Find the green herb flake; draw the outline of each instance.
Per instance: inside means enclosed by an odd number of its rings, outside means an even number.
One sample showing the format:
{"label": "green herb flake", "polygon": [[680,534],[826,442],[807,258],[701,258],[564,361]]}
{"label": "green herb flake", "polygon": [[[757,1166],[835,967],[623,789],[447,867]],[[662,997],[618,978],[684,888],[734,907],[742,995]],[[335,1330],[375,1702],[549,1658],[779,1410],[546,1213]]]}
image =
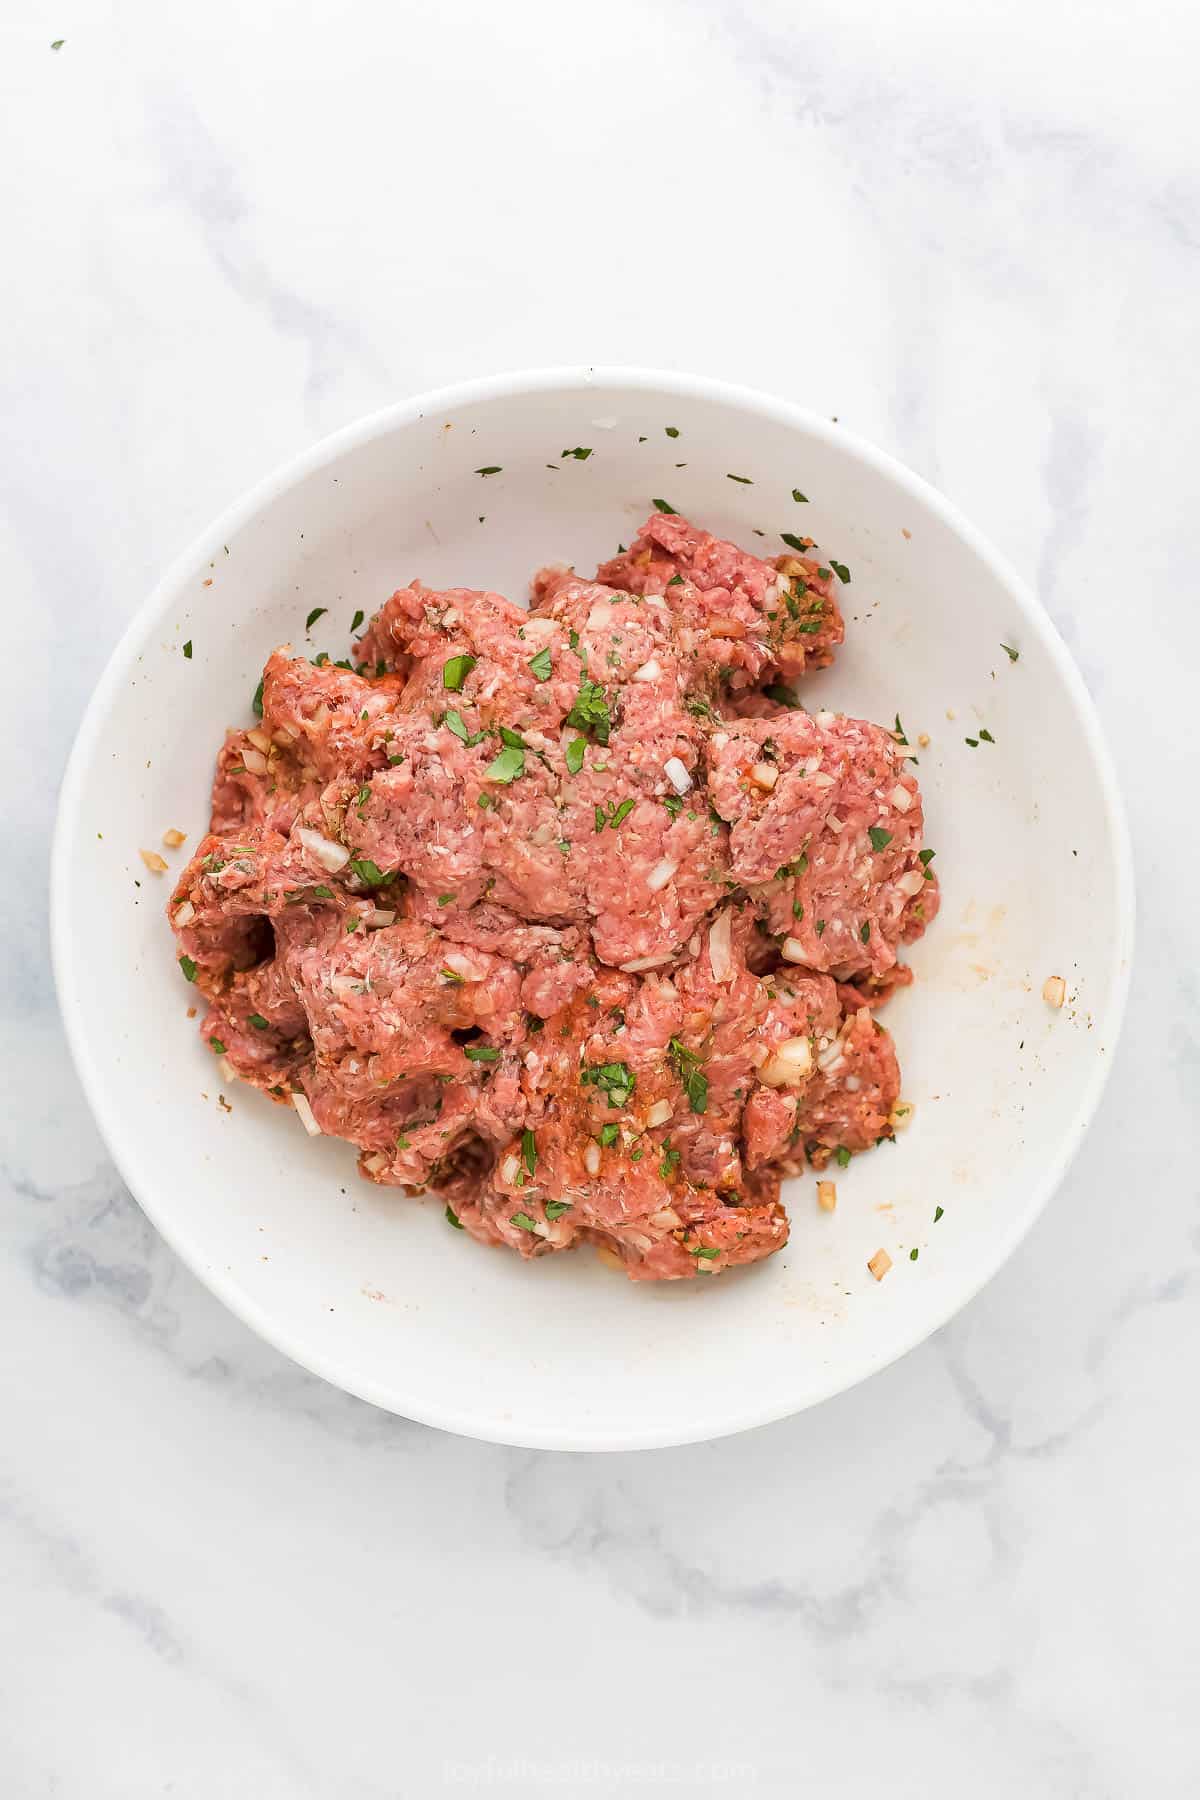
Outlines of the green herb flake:
{"label": "green herb flake", "polygon": [[801,704],[792,690],[782,684],[774,683],[764,688],[763,692],[766,697],[790,710],[802,709]]}
{"label": "green herb flake", "polygon": [[662,796],[661,803],[667,811],[669,816],[673,820],[678,817],[683,805],[682,798],[676,795]]}
{"label": "green herb flake", "polygon": [[525,1231],[536,1233],[537,1229],[536,1221],[527,1213],[519,1211],[511,1216],[510,1223]]}
{"label": "green herb flake", "polygon": [[572,458],[578,461],[583,461],[590,457],[593,452],[591,447],[577,446],[571,449],[564,449],[560,454],[562,459]]}
{"label": "green herb flake", "polygon": [[845,1146],[839,1146],[836,1152],[836,1159],[838,1166],[844,1169],[849,1166],[851,1159],[851,1151]]}
{"label": "green herb flake", "polygon": [[484,772],[484,779],[504,785],[508,785],[525,773],[525,751],[514,745],[506,745],[500,752]]}
{"label": "green herb flake", "polygon": [[456,894],[452,892],[438,895],[437,900],[438,907],[442,908],[454,902],[456,898]]}
{"label": "green herb flake", "polygon": [[793,487],[792,494],[793,501],[797,503],[808,503],[808,498],[798,489]]}
{"label": "green herb flake", "polygon": [[318,607],[311,610],[308,615],[306,621],[306,631],[311,630],[312,625],[321,617],[325,615],[328,609],[325,607]]}
{"label": "green herb flake", "polygon": [[446,982],[452,985],[465,985],[465,977],[447,966],[443,965],[439,971],[441,978]]}
{"label": "green herb flake", "polygon": [[191,660],[193,655],[193,645],[190,639],[182,645],[182,653],[185,659]]}
{"label": "green herb flake", "polygon": [[653,498],[652,503],[658,512],[665,514],[677,516],[677,510],[665,500],[660,498]]}
{"label": "green herb flake", "polygon": [[980,740],[993,744],[996,742],[989,730],[985,728],[980,728],[979,735]]}
{"label": "green herb flake", "polygon": [[944,1208],[939,1205],[935,1208],[934,1223],[939,1222],[944,1215]]}
{"label": "green herb flake", "polygon": [[674,585],[684,585],[684,578],[678,574],[674,574],[666,584],[668,588]]}
{"label": "green herb flake", "polygon": [[893,738],[897,743],[907,746],[909,741],[904,731],[899,714],[896,713],[894,723]]}
{"label": "green herb flake", "polygon": [[465,678],[477,664],[477,660],[473,655],[463,653],[450,658],[443,666],[442,677],[443,688],[449,691],[461,691]]}
{"label": "green herb flake", "polygon": [[927,867],[930,862],[934,859],[936,852],[932,849],[922,849],[919,853],[918,860]]}
{"label": "green herb flake", "polygon": [[364,622],[364,613],[362,609],[358,609],[353,616],[350,627],[350,631],[351,635],[358,631]]}
{"label": "green herb flake", "polygon": [[816,935],[819,937],[823,936],[826,926],[826,921],[822,919],[817,921],[815,927]]}
{"label": "green herb flake", "polygon": [[610,1122],[603,1125],[598,1135],[598,1142],[602,1148],[609,1148],[617,1142],[619,1135],[619,1128],[615,1122]]}
{"label": "green herb flake", "polygon": [[860,929],[860,939],[863,944],[867,944],[870,938],[871,930],[870,921],[865,921]]}
{"label": "green herb flake", "polygon": [[692,1112],[698,1115],[706,1114],[708,1102],[708,1079],[704,1073],[701,1059],[695,1052],[691,1051],[675,1036],[669,1040],[669,1054],[678,1074]]}
{"label": "green herb flake", "polygon": [[458,1216],[449,1204],[447,1203],[444,1209],[444,1216],[448,1223],[454,1228],[458,1230],[463,1230],[464,1228]]}
{"label": "green herb flake", "polygon": [[624,1062],[611,1062],[603,1064],[587,1066],[580,1071],[580,1083],[585,1086],[594,1086],[607,1095],[609,1107],[615,1109],[628,1104],[636,1086],[636,1076]]}
{"label": "green herb flake", "polygon": [[547,1221],[552,1223],[558,1220],[563,1214],[572,1209],[572,1203],[561,1201],[548,1201],[544,1209]]}
{"label": "green herb flake", "polygon": [[263,1031],[270,1029],[269,1022],[261,1014],[253,1013],[247,1016],[249,1024],[258,1030]]}
{"label": "green herb flake", "polygon": [[596,833],[603,832],[607,823],[607,815],[602,807],[596,806],[594,810],[594,828]]}
{"label": "green herb flake", "polygon": [[1000,647],[1005,651],[1011,663],[1015,663],[1019,660],[1020,652],[1016,649],[1006,644],[1002,643]]}
{"label": "green herb flake", "polygon": [[534,1131],[527,1129],[522,1134],[522,1159],[527,1172],[531,1178],[535,1175],[538,1158]]}
{"label": "green herb flake", "polygon": [[747,485],[753,485],[752,479],[737,474],[727,473],[726,478],[737,483]]}
{"label": "green herb flake", "polygon": [[693,1256],[705,1260],[714,1260],[722,1253],[718,1247],[701,1246],[697,1247],[685,1246]]}
{"label": "green herb flake", "polygon": [[830,566],[837,575],[843,584],[849,585],[851,581],[851,577],[848,569],[846,565],[830,558]]}
{"label": "green herb flake", "polygon": [[568,774],[575,777],[583,767],[586,748],[586,738],[578,737],[569,741],[565,750],[565,761]]}
{"label": "green herb flake", "polygon": [[552,674],[552,662],[550,649],[547,645],[530,660],[528,667],[539,682],[544,682],[550,679]]}
{"label": "green herb flake", "polygon": [[666,436],[673,439],[678,438],[680,434],[678,428],[672,426],[668,426],[664,428]]}
{"label": "green herb flake", "polygon": [[478,476],[487,477],[503,471],[501,465],[492,465],[479,468],[474,471]]}
{"label": "green herb flake", "polygon": [[577,696],[565,722],[569,726],[591,735],[598,744],[608,745],[612,722],[604,687],[585,676],[581,678]]}
{"label": "green herb flake", "polygon": [[353,873],[369,887],[379,887],[390,879],[389,875],[380,870],[373,860],[366,858],[351,859],[349,866]]}
{"label": "green herb flake", "polygon": [[179,956],[178,964],[186,979],[190,983],[195,982],[197,971],[197,963],[187,955]]}
{"label": "green herb flake", "polygon": [[611,829],[616,830],[633,809],[636,803],[635,797],[628,797],[614,808],[609,822]]}
{"label": "green herb flake", "polygon": [[65,39],[59,39],[51,42],[50,47],[52,51],[57,52],[65,45]]}
{"label": "green herb flake", "polygon": [[218,1038],[214,1036],[208,1040],[210,1047],[215,1054],[222,1055],[226,1053],[226,1045]]}
{"label": "green herb flake", "polygon": [[501,1056],[500,1050],[492,1046],[473,1044],[469,1044],[463,1049],[467,1060],[475,1062],[492,1063],[499,1061]]}
{"label": "green herb flake", "polygon": [[659,1173],[661,1178],[667,1180],[679,1164],[681,1159],[681,1153],[676,1149],[671,1148],[668,1141],[664,1141],[663,1148],[663,1155],[659,1165]]}
{"label": "green herb flake", "polygon": [[806,554],[810,546],[803,540],[794,534],[783,531],[780,535],[782,541],[791,548],[801,554]]}
{"label": "green herb flake", "polygon": [[871,826],[868,831],[872,849],[877,852],[884,850],[892,841],[892,834],[882,828]]}
{"label": "green herb flake", "polygon": [[396,1138],[396,1147],[402,1150],[410,1149],[411,1145],[409,1138],[404,1133],[400,1133]]}
{"label": "green herb flake", "polygon": [[803,906],[799,901],[793,901],[792,906],[792,911],[793,917],[797,920],[802,920],[804,911]]}
{"label": "green herb flake", "polygon": [[973,748],[978,747],[980,741],[976,738],[972,738],[968,737],[963,740],[967,746]]}
{"label": "green herb flake", "polygon": [[263,718],[263,705],[264,679],[260,679],[252,700],[252,710],[258,718]]}

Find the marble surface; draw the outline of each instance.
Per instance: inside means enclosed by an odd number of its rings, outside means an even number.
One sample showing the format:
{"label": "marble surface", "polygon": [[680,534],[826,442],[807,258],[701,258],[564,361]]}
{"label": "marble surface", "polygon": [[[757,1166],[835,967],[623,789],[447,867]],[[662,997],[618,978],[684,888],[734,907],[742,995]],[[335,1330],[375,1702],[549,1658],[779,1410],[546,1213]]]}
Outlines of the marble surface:
{"label": "marble surface", "polygon": [[[1198,512],[1194,326],[1200,307],[1200,24],[1193,6],[926,0],[733,0],[315,5],[59,0],[0,11],[0,234],[5,247],[0,586],[11,677],[0,723],[12,868],[1,905],[0,1316],[0,1787],[8,1797],[389,1798],[474,1788],[571,1796],[638,1791],[991,1800],[1193,1795],[1200,1784],[1196,1371],[1200,1282],[1200,984],[1194,947]],[[940,486],[1030,575],[1079,660],[1111,736],[1131,812],[1140,876],[1140,943],[1130,1014],[1104,1110],[1060,1195],[1009,1267],[951,1327],[878,1379],[805,1417],[711,1447],[594,1459],[517,1452],[456,1440],[374,1411],[304,1374],[250,1336],[177,1262],[122,1189],[89,1118],[65,1052],[48,965],[45,874],[55,787],[78,715],[123,624],[168,559],[243,488],[316,437],[391,398],[468,374],[550,361],[636,362],[706,371],[791,395],[890,449]]]}

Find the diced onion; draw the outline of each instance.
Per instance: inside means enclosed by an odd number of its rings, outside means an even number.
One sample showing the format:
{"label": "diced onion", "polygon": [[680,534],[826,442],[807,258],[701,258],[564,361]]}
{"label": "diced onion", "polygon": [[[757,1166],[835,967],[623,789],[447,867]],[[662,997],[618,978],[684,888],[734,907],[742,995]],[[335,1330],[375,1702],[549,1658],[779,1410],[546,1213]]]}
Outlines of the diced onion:
{"label": "diced onion", "polygon": [[778,771],[775,766],[767,762],[756,762],[751,767],[749,773],[751,778],[757,786],[768,791],[774,788],[778,779]]}
{"label": "diced onion", "polygon": [[806,952],[802,942],[794,937],[788,936],[784,941],[781,951],[782,958],[792,963],[804,963],[806,959]]}
{"label": "diced onion", "polygon": [[174,923],[177,928],[184,928],[190,925],[195,916],[196,909],[190,900],[185,900],[176,910],[174,916]]}
{"label": "diced onion", "polygon": [[175,828],[170,828],[163,832],[162,841],[165,847],[174,849],[182,845],[186,840],[186,834]]}
{"label": "diced onion", "polygon": [[784,1041],[778,1045],[758,1073],[759,1079],[767,1085],[775,1088],[799,1084],[811,1074],[813,1063],[811,1045],[808,1037],[796,1037]]}
{"label": "diced onion", "polygon": [[1066,996],[1066,983],[1063,977],[1055,975],[1046,979],[1042,991],[1042,997],[1049,1006],[1057,1010],[1063,1006]]}
{"label": "diced onion", "polygon": [[500,1171],[501,1177],[505,1184],[510,1186],[514,1184],[520,1169],[519,1158],[514,1154],[510,1154],[502,1161]]}
{"label": "diced onion", "polygon": [[922,870],[917,869],[908,871],[899,877],[895,884],[897,890],[909,897],[915,896],[925,887],[925,876]]}
{"label": "diced onion", "polygon": [[720,639],[731,639],[744,638],[746,634],[746,627],[743,621],[731,616],[715,614],[709,616],[705,623],[710,636]]}
{"label": "diced onion", "polygon": [[249,743],[262,753],[267,754],[271,747],[271,737],[260,728],[253,728],[246,733]]}
{"label": "diced onion", "polygon": [[897,1101],[893,1107],[889,1116],[889,1122],[893,1130],[897,1132],[906,1129],[910,1125],[915,1112],[915,1105],[904,1101]]}
{"label": "diced onion", "polygon": [[297,834],[305,850],[326,870],[336,873],[350,861],[350,852],[343,846],[307,827],[300,827]]}
{"label": "diced onion", "polygon": [[827,773],[815,771],[809,774],[807,778],[811,787],[824,790],[833,787],[835,783],[835,778]]}
{"label": "diced onion", "polygon": [[670,859],[661,859],[650,872],[647,879],[647,885],[651,894],[659,891],[670,881],[677,871],[678,864]]}
{"label": "diced onion", "polygon": [[601,629],[610,623],[613,615],[613,607],[606,601],[599,601],[592,605],[587,621],[587,628],[593,630]]}
{"label": "diced onion", "polygon": [[321,1129],[317,1122],[308,1098],[305,1094],[297,1090],[293,1090],[291,1097],[293,1105],[306,1131],[310,1136],[321,1135]]}
{"label": "diced onion", "polygon": [[619,966],[622,972],[629,973],[637,973],[662,966],[672,961],[672,956],[669,952],[660,955],[635,959]]}
{"label": "diced onion", "polygon": [[731,972],[731,938],[732,914],[727,908],[720,911],[710,927],[708,943],[710,964],[713,978],[718,983],[726,983]]}
{"label": "diced onion", "polygon": [[693,785],[693,778],[681,760],[677,757],[670,757],[663,766],[663,771],[678,794],[683,795],[690,791]]}
{"label": "diced onion", "polygon": [[387,1164],[387,1156],[380,1152],[376,1152],[364,1159],[363,1165],[364,1169],[373,1174],[381,1171]]}
{"label": "diced onion", "polygon": [[897,783],[892,789],[889,796],[892,806],[901,813],[907,812],[912,806],[914,797],[911,791],[901,783]]}
{"label": "diced onion", "polygon": [[267,772],[267,764],[266,757],[258,750],[251,748],[245,748],[242,754],[242,761],[246,769],[254,773],[262,775]]}
{"label": "diced onion", "polygon": [[165,860],[158,852],[140,849],[139,856],[148,870],[157,874],[161,874],[167,871],[168,866]]}
{"label": "diced onion", "polygon": [[239,1078],[236,1072],[226,1056],[222,1056],[217,1059],[218,1071],[225,1082],[230,1083],[236,1082]]}
{"label": "diced onion", "polygon": [[840,1038],[834,1040],[825,1048],[820,1051],[817,1058],[818,1069],[825,1074],[834,1072],[843,1065],[842,1044]]}
{"label": "diced onion", "polygon": [[444,959],[445,966],[455,973],[459,975],[466,981],[478,981],[480,977],[475,967],[465,956],[457,952],[449,952]]}
{"label": "diced onion", "polygon": [[598,1145],[590,1141],[585,1148],[583,1155],[584,1166],[590,1176],[598,1175],[601,1165],[601,1153]]}
{"label": "diced onion", "polygon": [[629,680],[639,682],[651,682],[659,679],[662,673],[661,666],[656,659],[651,658],[632,673]]}
{"label": "diced onion", "polygon": [[836,714],[828,710],[821,710],[815,716],[815,722],[820,726],[827,729],[834,724],[836,718]]}
{"label": "diced onion", "polygon": [[372,918],[367,921],[367,928],[373,930],[387,927],[394,924],[397,916],[395,910],[376,908]]}
{"label": "diced onion", "polygon": [[674,1110],[670,1101],[664,1098],[654,1103],[647,1112],[646,1123],[648,1127],[656,1127],[667,1122],[672,1116]]}
{"label": "diced onion", "polygon": [[680,1228],[682,1222],[678,1214],[670,1207],[661,1210],[650,1216],[648,1222],[658,1230],[667,1231],[672,1231]]}
{"label": "diced onion", "polygon": [[877,1281],[881,1281],[892,1266],[892,1260],[886,1250],[880,1248],[870,1260],[868,1260],[867,1267]]}
{"label": "diced onion", "polygon": [[832,1212],[836,1209],[837,1201],[837,1190],[836,1185],[833,1181],[823,1180],[817,1182],[817,1198],[820,1209],[827,1212]]}

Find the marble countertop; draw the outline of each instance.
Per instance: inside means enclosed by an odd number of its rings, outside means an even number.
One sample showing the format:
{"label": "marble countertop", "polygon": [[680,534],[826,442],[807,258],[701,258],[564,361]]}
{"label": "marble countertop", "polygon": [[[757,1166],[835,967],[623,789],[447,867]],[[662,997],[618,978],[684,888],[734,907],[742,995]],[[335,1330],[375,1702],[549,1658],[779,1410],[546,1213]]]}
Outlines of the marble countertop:
{"label": "marble countertop", "polygon": [[[12,682],[0,725],[13,862],[0,933],[3,1380],[0,1384],[0,1788],[14,1799],[379,1799],[473,1788],[570,1796],[634,1791],[991,1800],[1194,1795],[1200,1782],[1194,1369],[1200,1352],[1198,845],[1195,819],[1199,412],[1192,399],[1200,296],[1200,19],[1182,0],[1139,12],[1104,3],[832,0],[612,0],[603,10],[550,3],[164,7],[142,0],[60,0],[0,16],[0,224],[5,251],[0,587]],[[942,488],[1030,576],[1078,659],[1108,729],[1131,810],[1140,885],[1140,944],[1129,1017],[1103,1111],[1061,1193],[1009,1266],[952,1325],[881,1377],[804,1417],[709,1447],[594,1459],[488,1448],[386,1416],[306,1375],[255,1339],[183,1269],[128,1197],[90,1121],[64,1047],[47,960],[46,870],[54,791],[77,719],[120,629],[164,565],[227,501],[314,438],[387,400],[472,373],[559,360],[692,367],[793,396],[892,451]]]}

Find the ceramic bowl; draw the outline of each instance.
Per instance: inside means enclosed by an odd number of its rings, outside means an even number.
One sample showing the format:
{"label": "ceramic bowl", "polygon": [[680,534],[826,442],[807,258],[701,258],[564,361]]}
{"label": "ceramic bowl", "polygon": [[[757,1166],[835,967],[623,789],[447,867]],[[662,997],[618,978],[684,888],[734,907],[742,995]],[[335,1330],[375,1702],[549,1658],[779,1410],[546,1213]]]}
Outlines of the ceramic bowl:
{"label": "ceramic bowl", "polygon": [[[1133,908],[1129,848],[1111,767],[1081,678],[1037,601],[948,502],[889,458],[792,404],[694,377],[583,369],[508,375],[402,402],[337,433],[281,470],[223,516],[172,568],[129,626],[91,700],[62,787],[53,868],[53,948],[61,1004],[77,1066],[103,1134],[134,1195],[184,1261],[245,1322],[302,1365],[384,1408],[454,1431],[527,1446],[617,1450],[711,1438],[795,1412],[860,1381],[930,1335],[1002,1266],[1056,1187],[1097,1106],[1119,1026],[1130,958]],[[306,1136],[296,1115],[235,1084],[221,1104],[219,1071],[197,1032],[163,912],[170,879],[147,872],[137,854],[176,826],[194,843],[205,828],[214,755],[225,725],[250,722],[250,700],[268,651],[287,640],[346,654],[351,617],[411,578],[523,594],[536,565],[562,559],[587,570],[632,536],[654,497],[765,555],[780,552],[782,532],[805,532],[850,569],[846,643],[834,667],[804,684],[805,703],[901,725],[915,749],[944,900],[936,926],[909,954],[918,979],[887,1008],[915,1117],[901,1140],[839,1170],[837,1211],[819,1211],[811,1176],[786,1185],[792,1239],[781,1255],[716,1280],[632,1285],[587,1251],[527,1263],[452,1231],[435,1196],[416,1200],[360,1181],[350,1145]],[[1042,999],[1050,975],[1067,982],[1061,1010]],[[893,1260],[882,1282],[866,1266],[880,1248]],[[304,619],[315,606],[329,609],[307,640]]]}

